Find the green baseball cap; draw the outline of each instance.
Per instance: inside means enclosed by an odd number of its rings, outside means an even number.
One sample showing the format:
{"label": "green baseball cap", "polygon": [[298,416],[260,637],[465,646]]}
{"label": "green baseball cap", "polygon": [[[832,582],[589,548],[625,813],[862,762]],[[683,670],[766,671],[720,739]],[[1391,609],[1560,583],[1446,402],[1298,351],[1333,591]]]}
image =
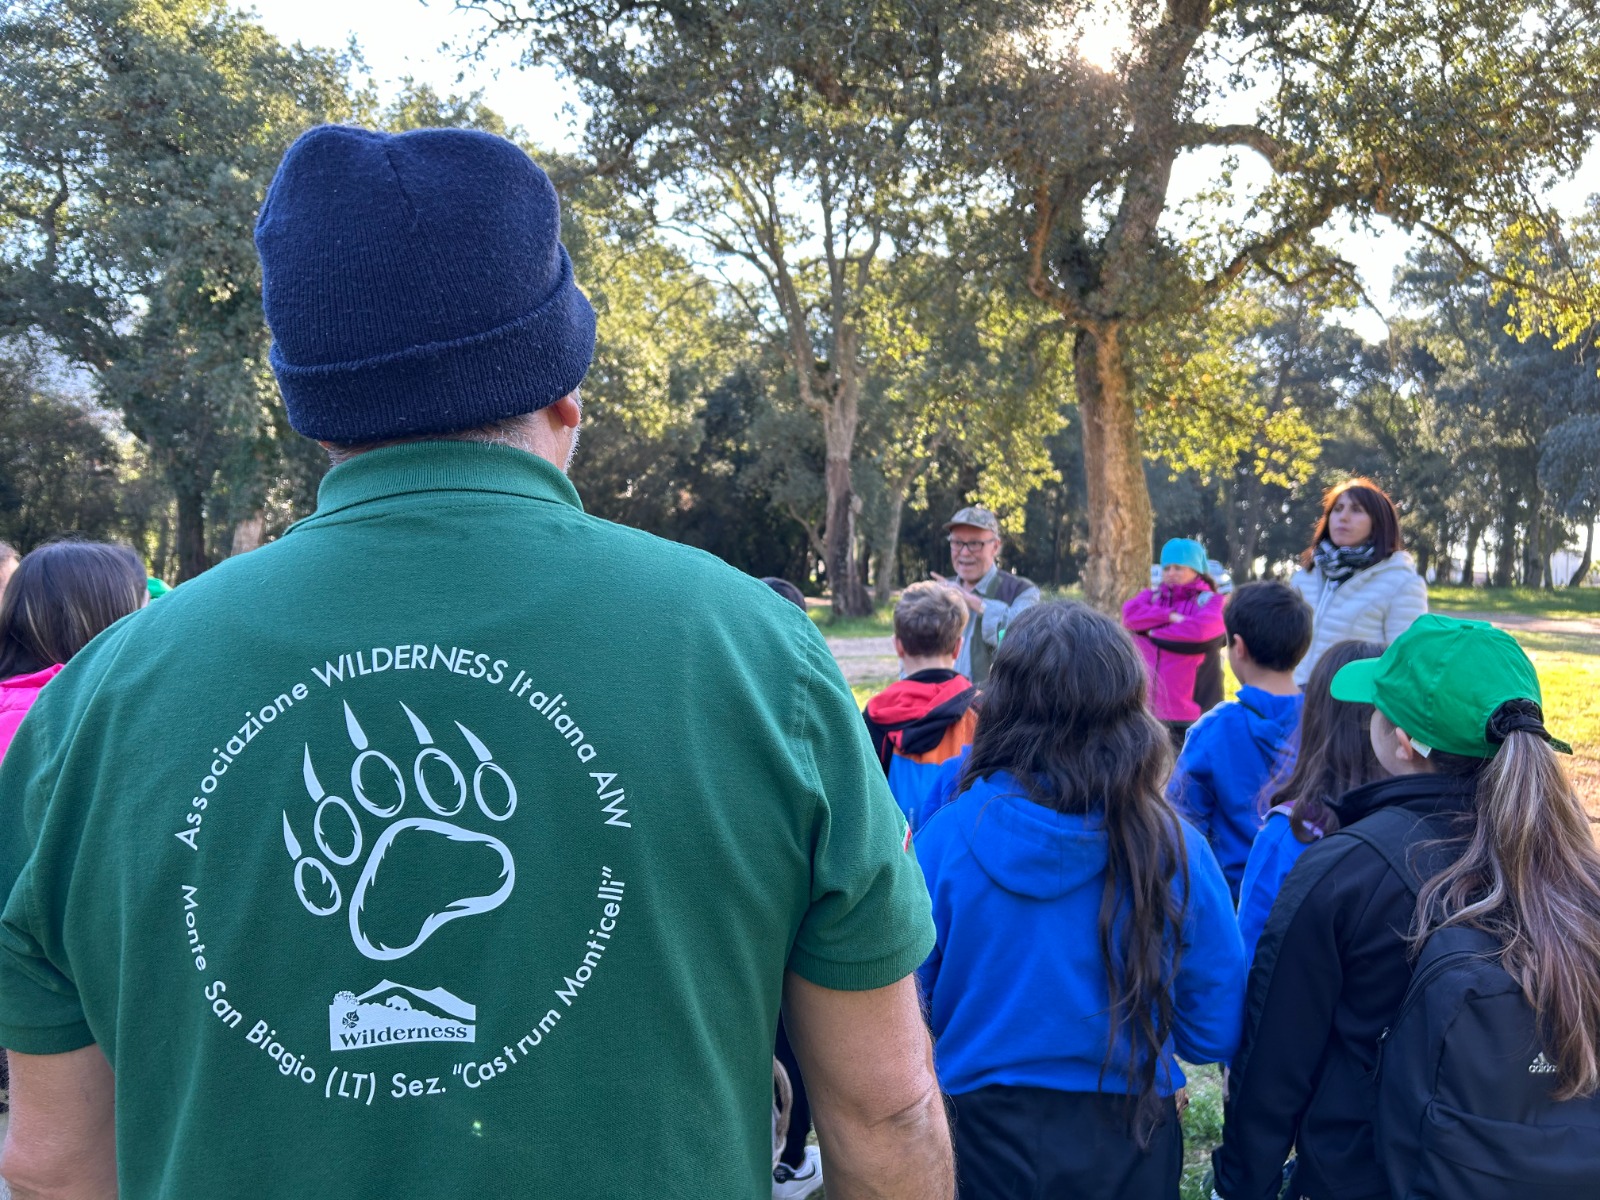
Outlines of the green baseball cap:
{"label": "green baseball cap", "polygon": [[[1490,739],[1490,718],[1508,701],[1542,702],[1536,670],[1513,636],[1487,623],[1425,613],[1378,658],[1353,661],[1339,670],[1331,682],[1331,696],[1340,701],[1373,704],[1390,722],[1403,729],[1424,754],[1436,749],[1463,756],[1489,758],[1497,752],[1498,744]],[[1570,754],[1568,744],[1549,738],[1551,746]]]}

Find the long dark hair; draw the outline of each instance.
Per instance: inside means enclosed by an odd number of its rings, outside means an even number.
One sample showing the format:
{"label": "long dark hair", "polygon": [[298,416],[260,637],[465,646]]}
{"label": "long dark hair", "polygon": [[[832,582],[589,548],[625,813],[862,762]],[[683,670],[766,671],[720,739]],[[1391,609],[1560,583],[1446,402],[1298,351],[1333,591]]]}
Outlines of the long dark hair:
{"label": "long dark hair", "polygon": [[1119,1038],[1126,1033],[1132,1044],[1127,1083],[1134,1100],[1133,1132],[1141,1147],[1146,1144],[1161,1115],[1155,1075],[1174,1022],[1173,992],[1189,879],[1179,820],[1163,793],[1173,757],[1168,733],[1146,710],[1146,669],[1128,634],[1112,619],[1079,603],[1051,602],[1024,611],[1009,628],[995,656],[970,757],[962,774],[960,789],[1001,770],[1014,776],[1032,801],[1056,811],[1101,817],[1107,840],[1107,867],[1098,920],[1099,945],[1111,1002],[1112,1035],[1102,1067],[1102,1078]]}
{"label": "long dark hair", "polygon": [[95,542],[57,541],[36,548],[21,559],[0,600],[0,679],[36,672],[54,664],[65,663],[106,627],[140,607],[147,598],[147,577],[141,560],[127,547]]}
{"label": "long dark hair", "polygon": [[1372,521],[1371,543],[1374,547],[1374,563],[1384,560],[1404,548],[1397,510],[1392,500],[1377,483],[1367,477],[1356,477],[1330,488],[1324,493],[1321,513],[1310,543],[1301,556],[1301,565],[1308,570],[1312,567],[1317,547],[1325,540],[1330,540],[1329,529],[1331,511],[1340,498],[1348,496]]}
{"label": "long dark hair", "polygon": [[1331,680],[1340,668],[1352,661],[1382,657],[1385,646],[1371,642],[1348,640],[1334,644],[1319,660],[1306,683],[1298,736],[1298,750],[1292,774],[1266,799],[1265,808],[1292,805],[1289,817],[1294,838],[1306,844],[1339,830],[1340,820],[1332,805],[1346,792],[1386,776],[1371,746],[1370,723],[1374,708],[1370,705],[1337,701],[1330,695]]}

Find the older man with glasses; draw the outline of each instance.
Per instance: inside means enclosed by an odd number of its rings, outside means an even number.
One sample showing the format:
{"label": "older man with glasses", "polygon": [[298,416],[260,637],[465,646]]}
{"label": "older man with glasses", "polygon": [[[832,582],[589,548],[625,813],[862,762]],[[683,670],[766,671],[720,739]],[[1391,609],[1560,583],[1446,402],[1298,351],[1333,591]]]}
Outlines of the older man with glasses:
{"label": "older man with glasses", "polygon": [[996,563],[1003,542],[996,514],[976,505],[959,510],[946,525],[955,577],[951,579],[933,572],[932,578],[958,591],[969,609],[968,623],[955,669],[980,686],[987,680],[993,655],[1009,624],[1020,612],[1040,601],[1040,590],[1031,580],[1000,569]]}

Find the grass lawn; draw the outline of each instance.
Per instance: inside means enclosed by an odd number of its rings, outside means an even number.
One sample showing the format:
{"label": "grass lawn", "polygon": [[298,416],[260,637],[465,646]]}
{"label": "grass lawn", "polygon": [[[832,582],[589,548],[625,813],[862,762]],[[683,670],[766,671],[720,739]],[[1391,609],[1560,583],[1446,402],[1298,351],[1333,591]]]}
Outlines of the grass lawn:
{"label": "grass lawn", "polygon": [[1182,1118],[1184,1134],[1184,1164],[1180,1192],[1180,1200],[1209,1200],[1210,1190],[1208,1186],[1211,1152],[1221,1140],[1224,1113],[1221,1069],[1214,1065],[1199,1067],[1184,1064],[1190,1103]]}
{"label": "grass lawn", "polygon": [[852,685],[851,689],[858,708],[864,709],[868,701],[879,692],[885,689],[893,680],[885,677],[885,679],[871,680]]}
{"label": "grass lawn", "polygon": [[825,602],[808,604],[808,614],[827,638],[888,637],[893,633],[893,609],[885,605],[869,617],[832,619],[831,605]]}
{"label": "grass lawn", "polygon": [[1600,620],[1600,589],[1493,589],[1437,587],[1430,589],[1430,605],[1438,611],[1483,614],[1492,620],[1503,618],[1539,670],[1545,714],[1552,732],[1572,744],[1575,753],[1567,765],[1592,817],[1600,819],[1600,634],[1582,631],[1515,628],[1514,621],[1528,618],[1550,621]]}
{"label": "grass lawn", "polygon": [[1490,614],[1513,613],[1552,619],[1600,618],[1600,588],[1557,589],[1551,590],[1523,588],[1485,588],[1431,585],[1429,589],[1430,608],[1445,612],[1469,612]]}
{"label": "grass lawn", "polygon": [[1539,673],[1547,722],[1553,734],[1573,744],[1574,756],[1566,763],[1593,819],[1600,819],[1600,635],[1514,631],[1516,638],[1533,661]]}

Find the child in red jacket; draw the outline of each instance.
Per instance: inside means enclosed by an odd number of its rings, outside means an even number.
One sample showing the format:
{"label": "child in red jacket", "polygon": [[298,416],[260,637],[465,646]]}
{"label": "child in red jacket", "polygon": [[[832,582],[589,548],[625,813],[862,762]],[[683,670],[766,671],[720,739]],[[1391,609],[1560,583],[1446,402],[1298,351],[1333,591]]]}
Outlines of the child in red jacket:
{"label": "child in red jacket", "polygon": [[1180,749],[1188,729],[1201,715],[1222,700],[1220,651],[1225,642],[1223,615],[1224,602],[1208,573],[1209,565],[1204,547],[1193,539],[1171,539],[1161,549],[1161,586],[1144,590],[1123,605],[1123,625],[1133,634],[1151,677],[1150,705],[1156,717],[1166,725]]}
{"label": "child in red jacket", "polygon": [[914,827],[931,808],[930,800],[944,765],[961,754],[972,741],[976,724],[975,700],[978,693],[970,680],[953,669],[967,622],[967,607],[954,589],[931,581],[907,586],[894,613],[894,646],[902,666],[902,678],[868,702],[864,714],[874,747],[885,770],[892,793]]}

